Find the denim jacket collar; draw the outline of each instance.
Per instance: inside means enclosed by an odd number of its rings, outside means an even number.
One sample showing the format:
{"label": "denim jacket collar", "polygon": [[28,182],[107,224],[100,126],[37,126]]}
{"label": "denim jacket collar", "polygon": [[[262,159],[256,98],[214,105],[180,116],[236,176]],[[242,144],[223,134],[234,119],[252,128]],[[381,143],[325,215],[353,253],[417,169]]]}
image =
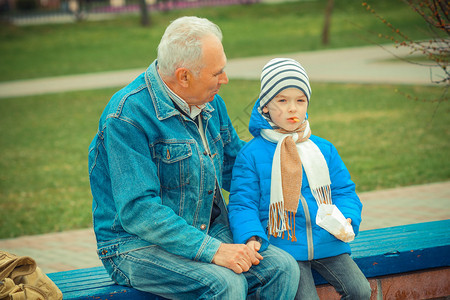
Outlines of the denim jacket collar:
{"label": "denim jacket collar", "polygon": [[[157,70],[157,60],[155,60],[148,68],[145,74],[145,79],[156,113],[158,119],[163,120],[173,116],[181,114],[175,106],[165,90],[164,84]],[[202,111],[202,115],[209,119],[211,113],[215,109],[208,102]],[[159,96],[157,98],[155,94]],[[161,97],[162,94],[165,97]]]}

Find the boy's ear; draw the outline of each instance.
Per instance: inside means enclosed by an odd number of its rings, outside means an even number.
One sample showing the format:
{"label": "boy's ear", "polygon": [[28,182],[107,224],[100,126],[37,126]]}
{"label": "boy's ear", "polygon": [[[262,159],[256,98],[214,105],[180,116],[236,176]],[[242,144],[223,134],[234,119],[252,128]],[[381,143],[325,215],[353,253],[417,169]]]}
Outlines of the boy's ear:
{"label": "boy's ear", "polygon": [[189,70],[185,68],[178,68],[177,70],[176,68],[175,75],[176,79],[179,84],[184,87],[188,87],[191,79],[191,74]]}
{"label": "boy's ear", "polygon": [[267,107],[268,106],[264,106],[262,110],[264,114],[265,113],[268,113],[269,111]]}

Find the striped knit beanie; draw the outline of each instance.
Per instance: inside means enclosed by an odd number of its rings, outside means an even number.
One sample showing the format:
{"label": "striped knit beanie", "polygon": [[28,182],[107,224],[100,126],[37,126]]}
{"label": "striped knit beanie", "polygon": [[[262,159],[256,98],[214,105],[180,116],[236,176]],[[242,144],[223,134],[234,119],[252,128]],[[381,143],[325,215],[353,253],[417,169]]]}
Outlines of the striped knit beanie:
{"label": "striped knit beanie", "polygon": [[259,96],[260,102],[260,113],[262,113],[262,109],[278,94],[285,89],[294,87],[300,89],[306,96],[309,104],[311,94],[311,90],[308,77],[304,68],[295,60],[288,58],[275,58],[270,61],[263,67],[261,75],[261,91]]}

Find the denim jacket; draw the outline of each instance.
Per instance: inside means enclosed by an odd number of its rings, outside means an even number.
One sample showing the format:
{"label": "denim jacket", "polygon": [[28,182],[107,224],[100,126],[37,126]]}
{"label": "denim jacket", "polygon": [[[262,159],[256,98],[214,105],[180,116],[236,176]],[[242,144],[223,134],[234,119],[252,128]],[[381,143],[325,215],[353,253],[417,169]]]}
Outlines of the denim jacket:
{"label": "denim jacket", "polygon": [[[232,168],[236,157],[244,142],[239,139],[230,121],[224,102],[220,96],[216,95],[213,101],[207,104],[200,116],[203,123],[208,144],[211,154],[206,151],[197,125],[193,120],[180,113],[174,106],[157,71],[156,61],[130,84],[115,94],[106,107],[100,119],[98,132],[89,147],[89,172],[91,189],[93,196],[93,218],[99,257],[103,259],[140,248],[158,246],[171,253],[198,261],[211,262],[220,245],[220,241],[208,236],[209,224],[214,198],[214,191],[217,181],[220,187],[229,190]],[[221,199],[219,205],[222,212],[217,221],[228,223],[225,205]]]}

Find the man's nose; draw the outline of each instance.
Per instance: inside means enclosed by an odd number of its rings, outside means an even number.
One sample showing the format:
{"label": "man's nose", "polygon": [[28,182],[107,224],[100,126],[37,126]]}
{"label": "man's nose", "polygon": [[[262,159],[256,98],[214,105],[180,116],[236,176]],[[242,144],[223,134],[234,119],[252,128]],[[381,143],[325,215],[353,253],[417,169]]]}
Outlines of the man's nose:
{"label": "man's nose", "polygon": [[222,84],[227,84],[229,81],[228,76],[227,78],[226,72],[222,72],[224,73],[220,74],[219,83]]}

